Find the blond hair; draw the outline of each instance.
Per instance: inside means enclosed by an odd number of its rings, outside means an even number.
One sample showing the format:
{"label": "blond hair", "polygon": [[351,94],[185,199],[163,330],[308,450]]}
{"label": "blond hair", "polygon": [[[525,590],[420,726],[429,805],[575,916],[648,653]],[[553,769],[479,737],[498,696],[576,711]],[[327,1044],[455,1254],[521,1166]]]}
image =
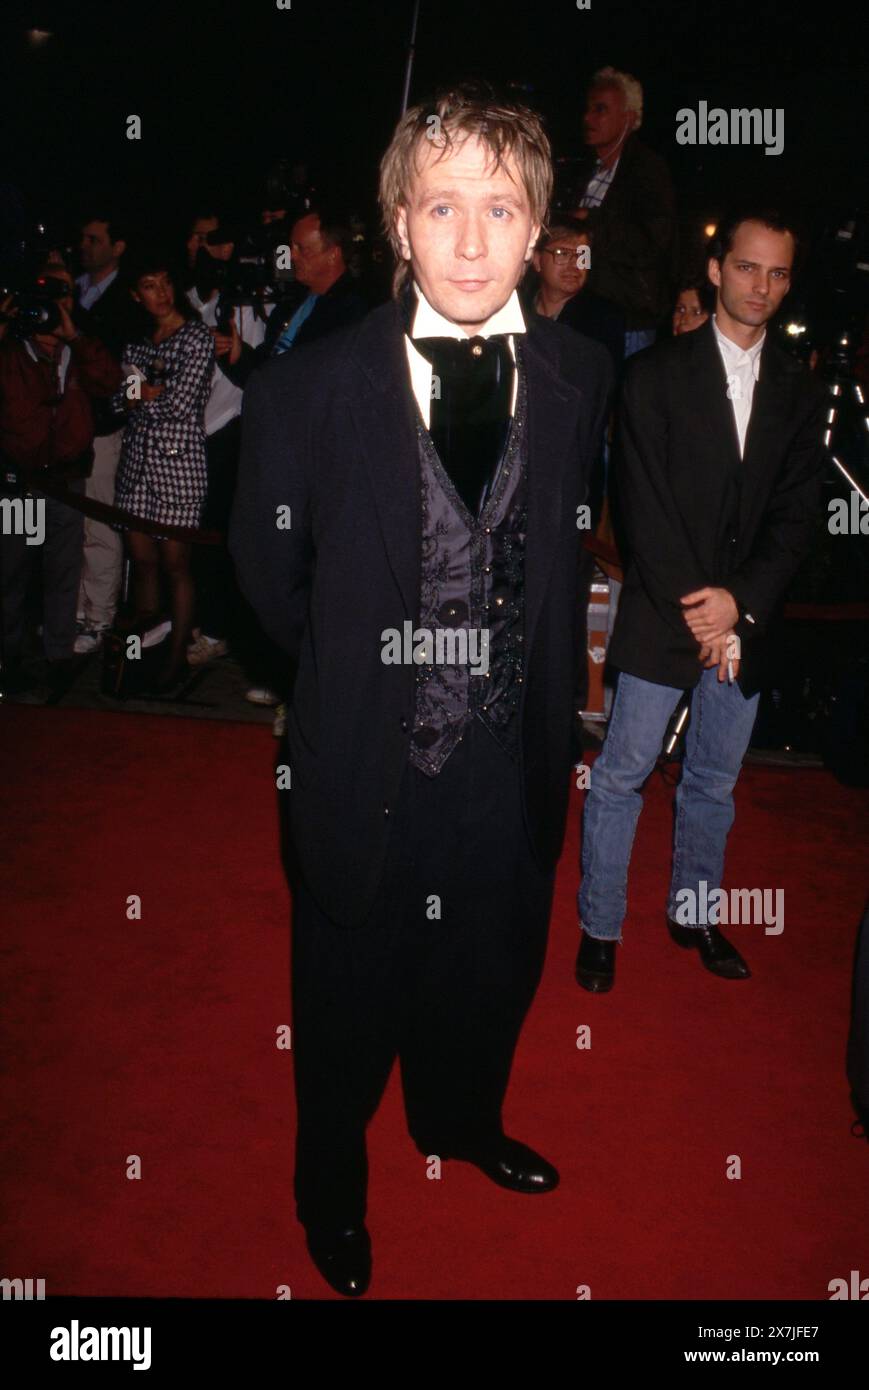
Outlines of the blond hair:
{"label": "blond hair", "polygon": [[422,142],[427,139],[443,151],[439,159],[474,135],[486,146],[499,170],[511,155],[516,161],[530,204],[533,222],[545,223],[553,186],[551,147],[539,116],[525,105],[501,101],[475,84],[464,84],[440,95],[432,106],[421,104],[409,109],[400,120],[380,164],[379,199],[385,231],[397,261],[392,290],[397,297],[410,272],[409,263],[403,259],[396,224],[398,209],[408,205],[412,181],[418,172],[417,153]]}
{"label": "blond hair", "polygon": [[635,130],[641,126],[643,115],[643,89],[640,81],[630,74],[615,69],[610,65],[595,72],[589,84],[589,90],[598,87],[609,87],[619,89],[623,94],[625,110],[636,114]]}

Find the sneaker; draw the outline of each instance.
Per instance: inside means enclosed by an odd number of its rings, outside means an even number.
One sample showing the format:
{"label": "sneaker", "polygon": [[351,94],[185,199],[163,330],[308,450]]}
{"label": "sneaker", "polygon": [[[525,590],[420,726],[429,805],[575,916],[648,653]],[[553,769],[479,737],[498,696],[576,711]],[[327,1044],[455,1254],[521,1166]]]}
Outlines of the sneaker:
{"label": "sneaker", "polygon": [[286,729],[286,704],[279,704],[276,709],[273,725],[273,737],[280,738],[284,736]]}
{"label": "sneaker", "polygon": [[84,627],[75,638],[73,649],[75,654],[79,655],[92,654],[101,648],[103,641],[104,630]]}
{"label": "sneaker", "polygon": [[259,705],[272,707],[279,706],[279,697],[272,689],[265,687],[255,687],[247,690],[244,698],[249,702]]}
{"label": "sneaker", "polygon": [[190,665],[203,665],[228,653],[228,646],[225,640],[212,638],[202,633],[196,640],[187,647],[187,660]]}

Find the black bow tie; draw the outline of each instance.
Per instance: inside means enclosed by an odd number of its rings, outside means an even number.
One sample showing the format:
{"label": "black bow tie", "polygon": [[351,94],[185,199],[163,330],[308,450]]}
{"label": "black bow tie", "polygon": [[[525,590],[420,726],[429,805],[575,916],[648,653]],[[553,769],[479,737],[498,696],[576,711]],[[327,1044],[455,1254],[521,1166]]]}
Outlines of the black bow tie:
{"label": "black bow tie", "polygon": [[481,337],[465,338],[424,337],[411,340],[414,346],[432,365],[432,384],[430,414],[430,433],[441,460],[469,511],[474,515],[480,515],[500,458],[508,428],[514,366],[506,335],[497,333],[486,339]]}
{"label": "black bow tie", "polygon": [[435,359],[440,360],[449,370],[459,372],[473,372],[480,377],[487,375],[496,359],[511,361],[507,334],[495,334],[485,338],[480,336],[456,338],[440,336],[413,338],[413,345],[434,365]]}

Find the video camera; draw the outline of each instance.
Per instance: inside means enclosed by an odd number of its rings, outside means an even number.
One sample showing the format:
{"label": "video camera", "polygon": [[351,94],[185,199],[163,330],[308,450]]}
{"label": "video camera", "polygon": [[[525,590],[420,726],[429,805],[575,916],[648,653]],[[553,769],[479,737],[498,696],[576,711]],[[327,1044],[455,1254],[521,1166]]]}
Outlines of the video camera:
{"label": "video camera", "polygon": [[57,301],[72,294],[71,288],[65,281],[46,274],[38,276],[18,289],[12,285],[0,286],[0,303],[12,294],[12,301],[7,312],[0,314],[0,322],[9,322],[12,333],[20,339],[27,339],[35,333],[52,333],[61,323]]}
{"label": "video camera", "polygon": [[[257,307],[275,302],[283,297],[295,280],[294,271],[280,264],[285,258],[278,253],[283,239],[273,243],[267,235],[257,236],[219,227],[207,235],[208,246],[219,246],[231,242],[235,245],[230,259],[218,259],[205,247],[200,247],[195,261],[194,282],[202,300],[209,299],[216,288],[220,295],[216,326],[223,332],[228,332],[233,309],[245,305]],[[271,229],[263,228],[259,232],[266,233]]]}

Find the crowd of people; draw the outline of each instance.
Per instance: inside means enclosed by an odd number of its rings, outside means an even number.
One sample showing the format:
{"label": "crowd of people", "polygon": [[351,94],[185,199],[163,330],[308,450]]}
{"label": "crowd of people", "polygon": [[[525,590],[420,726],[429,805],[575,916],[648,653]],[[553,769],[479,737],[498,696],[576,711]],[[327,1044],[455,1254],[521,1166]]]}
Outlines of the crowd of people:
{"label": "crowd of people", "polygon": [[[349,213],[306,187],[304,166],[296,166],[293,180],[270,182],[251,231],[233,223],[219,204],[193,207],[176,244],[154,243],[112,206],[90,206],[80,220],[75,248],[47,247],[35,272],[42,293],[55,294],[49,318],[22,328],[13,292],[0,305],[0,452],[9,477],[52,477],[70,492],[123,510],[127,518],[115,520],[86,516],[48,493],[46,542],[38,549],[14,534],[3,539],[3,686],[12,693],[33,683],[23,664],[26,596],[32,569],[42,562],[42,642],[51,682],[63,686],[82,657],[99,651],[113,627],[141,633],[163,616],[172,622],[164,661],[151,686],[169,696],[192,669],[233,651],[248,676],[247,698],[257,703],[281,705],[281,660],[238,591],[226,543],[202,543],[192,534],[203,530],[225,537],[235,489],[245,384],[263,361],[304,347],[361,317],[389,294],[380,261],[360,267],[360,248]],[[643,88],[633,76],[605,67],[592,78],[583,121],[589,168],[551,212],[521,290],[524,309],[555,319],[604,344],[618,373],[626,358],[667,333],[680,334],[701,326],[711,314],[712,288],[696,271],[680,283],[676,201],[665,161],[637,137],[643,114]],[[130,603],[121,603],[124,548],[131,562]]]}

